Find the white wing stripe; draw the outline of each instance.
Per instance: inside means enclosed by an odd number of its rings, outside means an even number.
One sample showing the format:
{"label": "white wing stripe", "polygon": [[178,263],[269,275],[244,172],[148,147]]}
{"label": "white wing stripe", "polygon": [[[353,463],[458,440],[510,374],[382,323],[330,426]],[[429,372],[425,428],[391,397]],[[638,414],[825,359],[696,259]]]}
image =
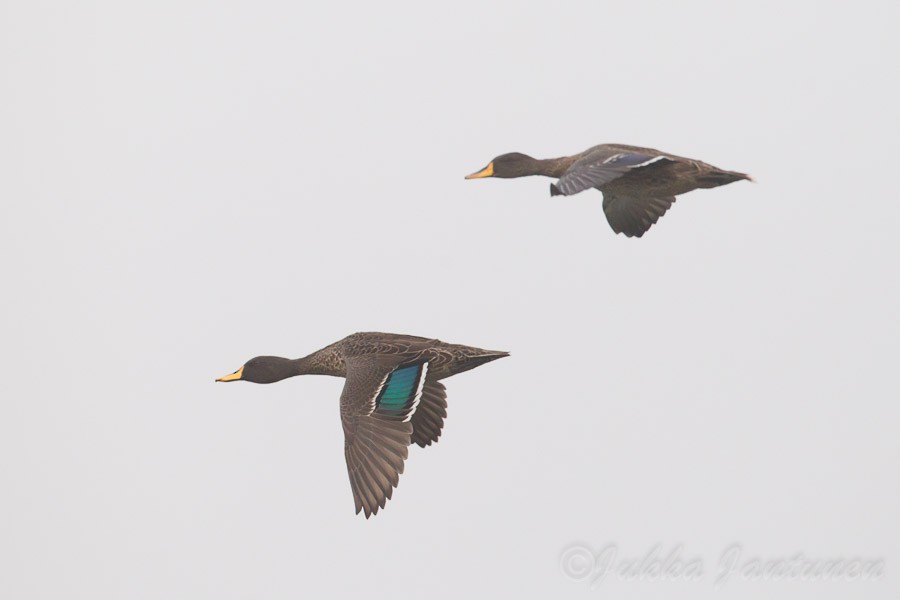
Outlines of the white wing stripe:
{"label": "white wing stripe", "polygon": [[392,372],[388,372],[382,379],[380,383],[375,390],[374,394],[372,395],[370,399],[367,403],[367,409],[366,416],[370,416],[375,410],[376,400],[380,394],[388,378]]}
{"label": "white wing stripe", "polygon": [[428,369],[429,362],[423,363],[416,391],[411,408],[408,414],[404,419],[403,422],[407,422],[411,419],[419,404],[423,392],[424,384]]}
{"label": "white wing stripe", "polygon": [[666,160],[666,157],[662,156],[658,156],[651,159],[643,163],[637,164],[638,165],[634,165],[630,168],[637,168],[644,167],[661,160]]}

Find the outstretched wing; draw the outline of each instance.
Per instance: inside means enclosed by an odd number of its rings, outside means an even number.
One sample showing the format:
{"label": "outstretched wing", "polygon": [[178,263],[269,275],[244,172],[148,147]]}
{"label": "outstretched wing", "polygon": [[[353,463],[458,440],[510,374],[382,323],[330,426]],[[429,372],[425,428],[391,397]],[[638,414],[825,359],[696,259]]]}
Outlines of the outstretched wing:
{"label": "outstretched wing", "polygon": [[404,466],[413,430],[411,419],[421,398],[429,362],[399,363],[401,357],[394,356],[363,356],[347,359],[347,376],[341,399],[341,413],[345,439],[345,456],[357,513],[364,511],[367,518],[383,507],[397,485]]}
{"label": "outstretched wing", "polygon": [[637,153],[618,153],[611,156],[603,156],[589,155],[573,163],[556,184],[551,184],[551,196],[575,194],[590,188],[598,188],[614,180],[635,169],[642,169],[675,161],[663,156],[653,156]]}
{"label": "outstretched wing", "polygon": [[419,404],[411,419],[413,429],[411,440],[423,448],[437,442],[441,434],[444,420],[447,416],[446,387],[438,381],[426,381]]}
{"label": "outstretched wing", "polygon": [[610,225],[616,233],[623,233],[628,237],[641,237],[667,211],[676,200],[675,196],[661,197],[647,197],[615,195],[604,192],[603,209]]}

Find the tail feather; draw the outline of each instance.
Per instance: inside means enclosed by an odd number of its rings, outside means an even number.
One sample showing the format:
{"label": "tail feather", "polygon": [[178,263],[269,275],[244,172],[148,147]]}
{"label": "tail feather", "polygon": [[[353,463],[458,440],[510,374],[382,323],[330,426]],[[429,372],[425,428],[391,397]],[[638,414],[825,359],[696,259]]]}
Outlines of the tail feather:
{"label": "tail feather", "polygon": [[482,353],[466,357],[463,359],[455,361],[455,364],[451,367],[452,375],[455,375],[470,370],[487,363],[501,358],[509,356],[509,353],[504,351],[489,351],[485,350]]}
{"label": "tail feather", "polygon": [[700,188],[712,188],[743,180],[753,181],[752,177],[747,174],[733,171],[716,170],[710,173],[700,176],[698,182]]}

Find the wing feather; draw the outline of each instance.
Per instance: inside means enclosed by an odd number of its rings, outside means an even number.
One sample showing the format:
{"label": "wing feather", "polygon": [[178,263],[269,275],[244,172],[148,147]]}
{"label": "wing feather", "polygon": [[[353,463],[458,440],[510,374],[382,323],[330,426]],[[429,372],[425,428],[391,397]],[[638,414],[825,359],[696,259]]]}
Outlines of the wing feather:
{"label": "wing feather", "polygon": [[446,387],[438,381],[426,381],[418,407],[412,417],[413,430],[412,441],[423,448],[437,442],[442,430],[444,421],[447,415]]}
{"label": "wing feather", "polygon": [[656,165],[662,165],[673,161],[665,156],[655,156],[637,153],[619,153],[611,155],[601,154],[590,154],[572,164],[555,185],[551,185],[551,195],[572,195],[590,188],[598,188],[636,169],[652,168]]}
{"label": "wing feather", "polygon": [[648,197],[615,195],[604,192],[603,209],[611,228],[617,233],[623,233],[628,237],[640,237],[654,225],[669,209],[676,199],[674,196],[662,197]]}
{"label": "wing feather", "polygon": [[404,363],[402,356],[393,355],[387,358],[383,356],[360,356],[347,359],[347,376],[341,399],[341,414],[345,437],[345,458],[357,513],[364,512],[367,518],[379,511],[391,497],[403,471],[413,430],[412,418],[423,394],[429,362]]}

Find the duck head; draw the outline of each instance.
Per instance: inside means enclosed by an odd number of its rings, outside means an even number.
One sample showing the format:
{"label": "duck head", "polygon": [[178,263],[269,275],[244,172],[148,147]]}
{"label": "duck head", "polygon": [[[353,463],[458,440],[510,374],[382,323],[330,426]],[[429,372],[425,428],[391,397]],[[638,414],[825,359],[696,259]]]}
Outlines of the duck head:
{"label": "duck head", "polygon": [[479,171],[466,176],[465,179],[474,179],[490,177],[505,178],[515,178],[534,174],[534,167],[535,159],[527,155],[520,153],[514,152],[497,156],[485,167]]}
{"label": "duck head", "polygon": [[295,362],[289,359],[273,356],[260,356],[251,359],[233,373],[216,379],[217,382],[246,381],[263,384],[273,383],[298,374],[295,367]]}

